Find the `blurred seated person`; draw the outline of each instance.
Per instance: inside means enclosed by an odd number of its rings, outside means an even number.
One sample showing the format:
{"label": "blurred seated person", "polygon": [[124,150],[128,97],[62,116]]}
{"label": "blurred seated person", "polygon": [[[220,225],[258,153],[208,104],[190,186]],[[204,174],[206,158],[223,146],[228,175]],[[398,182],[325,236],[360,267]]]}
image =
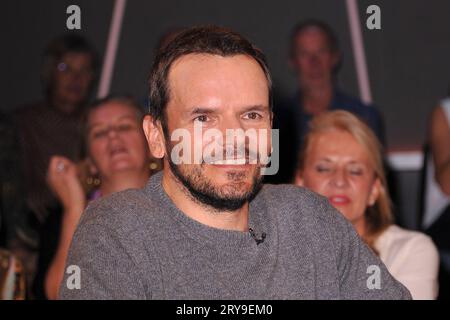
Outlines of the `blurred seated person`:
{"label": "blurred seated person", "polygon": [[31,280],[34,272],[40,229],[51,211],[59,210],[58,202],[46,185],[46,173],[50,158],[56,154],[64,156],[73,161],[79,160],[79,154],[81,139],[79,131],[80,117],[87,102],[96,77],[97,63],[98,58],[92,46],[81,36],[74,34],[67,34],[52,41],[47,48],[44,57],[41,76],[44,88],[44,97],[41,101],[30,104],[18,109],[13,116],[17,133],[19,158],[24,191],[22,195],[25,209],[20,218],[17,229],[17,235],[12,244],[12,250],[24,261],[25,269]]}
{"label": "blurred seated person", "polygon": [[14,222],[21,211],[21,182],[19,178],[20,170],[18,170],[17,147],[15,132],[9,115],[0,111],[0,300],[21,300],[26,299],[26,280],[22,262],[13,254],[8,249],[11,240],[14,234]]}
{"label": "blurred seated person", "polygon": [[13,255],[8,251],[0,248],[0,300],[22,300],[26,299],[26,281],[22,263]]}
{"label": "blurred seated person", "polygon": [[450,141],[450,97],[441,101],[441,104],[433,111],[430,135],[430,142],[432,149],[433,157],[436,170],[435,171],[435,177],[441,189],[446,195],[450,197],[450,146],[448,142]]}
{"label": "blurred seated person", "polygon": [[15,222],[23,209],[23,204],[21,200],[23,196],[23,181],[20,177],[19,154],[17,146],[17,141],[16,132],[10,114],[4,113],[0,111],[0,248],[9,248],[11,242],[14,238],[14,230]]}
{"label": "blurred seated person", "polygon": [[389,271],[395,278],[409,289],[414,299],[435,299],[438,293],[437,278],[439,260],[437,250],[429,237],[421,233],[402,229],[393,223],[389,197],[382,162],[381,145],[371,129],[355,116],[345,111],[333,111],[318,116],[310,124],[310,130],[305,139],[300,159],[296,183],[322,195],[351,222],[360,236],[385,264]]}
{"label": "blurred seated person", "polygon": [[434,194],[428,194],[425,205],[424,222],[424,226],[432,235],[435,240],[438,247],[445,248],[445,250],[450,250],[450,190],[450,97],[443,100],[432,112],[428,143],[430,148],[431,153],[429,171],[428,187],[431,188]]}
{"label": "blurred seated person", "polygon": [[155,162],[151,162],[151,157],[142,128],[143,110],[131,98],[123,97],[108,97],[95,102],[87,111],[84,127],[88,166],[91,174],[100,180],[100,185],[86,198],[82,182],[80,180],[80,166],[65,157],[55,156],[51,158],[48,171],[48,182],[51,188],[62,203],[64,208],[60,228],[60,237],[56,252],[46,273],[44,283],[46,295],[49,299],[56,299],[60,283],[63,277],[65,263],[72,237],[87,202],[123,190],[133,188],[142,188],[146,183],[152,170],[156,169]]}
{"label": "blurred seated person", "polygon": [[366,122],[384,145],[384,130],[380,113],[374,106],[365,104],[358,99],[350,96],[343,92],[336,84],[337,76],[341,61],[341,55],[337,38],[334,32],[326,23],[315,20],[307,20],[294,27],[291,33],[290,42],[290,65],[297,77],[297,91],[293,97],[287,101],[275,101],[275,108],[274,128],[280,129],[281,152],[280,160],[281,164],[277,182],[291,182],[295,174],[298,153],[303,139],[308,130],[308,122],[315,116],[327,111],[340,109],[348,111],[358,116]]}
{"label": "blurred seated person", "polygon": [[429,130],[428,145],[430,153],[427,157],[425,182],[423,226],[426,232],[433,240],[436,244],[439,250],[441,259],[441,265],[439,278],[440,286],[440,293],[439,298],[444,300],[450,298],[450,97],[442,100],[438,106],[432,112]]}

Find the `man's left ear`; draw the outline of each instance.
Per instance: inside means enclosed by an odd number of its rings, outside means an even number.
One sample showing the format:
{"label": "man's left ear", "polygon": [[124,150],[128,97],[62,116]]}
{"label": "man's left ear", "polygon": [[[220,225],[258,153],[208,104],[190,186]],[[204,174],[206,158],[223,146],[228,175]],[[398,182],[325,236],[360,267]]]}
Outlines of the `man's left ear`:
{"label": "man's left ear", "polygon": [[369,196],[368,203],[369,206],[373,206],[378,199],[380,195],[381,191],[383,187],[379,178],[376,178],[372,186],[372,188]]}
{"label": "man's left ear", "polygon": [[145,115],[143,122],[143,127],[144,133],[146,137],[150,151],[153,156],[160,159],[164,157],[165,152],[163,132],[160,121],[156,121],[149,115]]}

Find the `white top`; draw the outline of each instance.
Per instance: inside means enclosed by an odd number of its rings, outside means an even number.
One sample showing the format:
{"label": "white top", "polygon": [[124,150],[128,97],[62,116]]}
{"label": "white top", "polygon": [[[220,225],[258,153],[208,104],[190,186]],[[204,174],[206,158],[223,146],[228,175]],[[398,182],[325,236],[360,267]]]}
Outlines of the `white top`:
{"label": "white top", "polygon": [[403,229],[395,225],[391,225],[378,238],[375,243],[375,247],[378,251],[381,259],[391,274],[411,292],[413,299],[436,299],[438,292],[438,282],[439,256],[436,248],[430,237],[422,233]]}

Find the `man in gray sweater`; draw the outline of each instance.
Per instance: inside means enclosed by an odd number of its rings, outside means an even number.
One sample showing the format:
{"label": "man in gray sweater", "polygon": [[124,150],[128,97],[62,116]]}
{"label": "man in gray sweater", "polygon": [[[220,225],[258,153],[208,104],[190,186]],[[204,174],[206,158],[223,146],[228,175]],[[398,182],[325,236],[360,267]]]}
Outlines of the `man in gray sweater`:
{"label": "man in gray sweater", "polygon": [[[143,189],[120,192],[91,203],[87,209],[74,236],[67,263],[67,274],[61,285],[60,297],[64,299],[410,299],[410,293],[391,276],[383,264],[360,239],[351,225],[320,196],[301,188],[285,185],[262,185],[262,175],[268,163],[263,153],[271,149],[271,142],[253,144],[254,135],[223,141],[219,136],[229,130],[240,131],[270,132],[272,122],[271,101],[272,92],[270,75],[263,54],[240,35],[229,30],[211,26],[191,28],[181,33],[157,54],[150,77],[150,113],[144,120],[143,126],[152,155],[164,159],[164,171],[154,175]],[[127,160],[127,154],[112,154],[112,164]],[[264,134],[257,137],[258,142],[267,138]],[[109,139],[121,139],[118,133]]]}

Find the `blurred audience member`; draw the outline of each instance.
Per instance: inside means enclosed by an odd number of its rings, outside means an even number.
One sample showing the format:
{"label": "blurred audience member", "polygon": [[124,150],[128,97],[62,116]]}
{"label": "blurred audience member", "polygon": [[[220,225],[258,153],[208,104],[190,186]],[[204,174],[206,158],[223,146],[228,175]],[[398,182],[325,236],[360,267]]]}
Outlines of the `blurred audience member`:
{"label": "blurred audience member", "polygon": [[19,157],[16,132],[13,125],[11,115],[0,112],[0,248],[5,248],[9,247],[11,240],[14,236],[14,227],[15,223],[23,209],[22,197],[23,183],[19,166]]}
{"label": "blurred audience member", "polygon": [[[425,209],[424,220],[425,227],[429,228],[433,223],[440,222],[438,218],[443,219],[442,214],[450,204],[450,116],[450,98],[441,101],[438,107],[434,109],[431,118],[431,123],[429,133],[429,144],[431,152],[430,163],[431,161],[429,176],[431,180],[430,182],[435,186],[434,191],[436,194],[427,199],[427,205]],[[448,230],[446,233],[447,239],[447,249],[450,249],[450,239]]]}
{"label": "blurred audience member", "polygon": [[0,249],[0,300],[24,300],[26,297],[26,286],[25,277],[22,264],[16,257],[9,252],[1,248]]}
{"label": "blurred audience member", "polygon": [[64,157],[58,156],[53,156],[50,161],[48,173],[48,183],[63,205],[64,209],[62,220],[59,242],[55,255],[45,276],[45,289],[47,297],[51,299],[56,299],[60,282],[63,277],[65,263],[72,237],[87,201],[119,191],[131,188],[140,188],[144,186],[150,175],[150,154],[142,127],[143,111],[132,99],[124,97],[108,97],[93,104],[86,114],[85,136],[87,156],[87,161],[91,174],[101,180],[100,186],[90,195],[90,199],[86,199],[84,189],[79,177],[81,173],[77,164]]}
{"label": "blurred audience member", "polygon": [[440,105],[433,110],[429,132],[429,138],[428,145],[431,153],[428,157],[426,181],[424,214],[423,226],[425,230],[432,238],[439,249],[441,258],[440,283],[442,290],[439,297],[446,298],[450,298],[450,190],[450,97],[441,101]]}
{"label": "blurred audience member", "polygon": [[25,210],[20,217],[19,226],[15,227],[17,236],[11,244],[12,249],[24,262],[29,278],[33,278],[37,250],[39,246],[38,237],[40,228],[51,211],[59,210],[57,202],[46,184],[46,173],[49,162],[51,156],[58,154],[74,161],[78,160],[81,138],[79,131],[80,116],[88,99],[95,80],[97,67],[97,55],[89,43],[83,38],[75,34],[69,34],[60,37],[51,42],[45,52],[41,76],[43,83],[45,96],[43,100],[29,105],[19,109],[14,115],[15,124],[17,131],[20,164],[23,178],[24,190],[22,196],[25,202]]}
{"label": "blurred audience member", "polygon": [[437,295],[438,252],[430,238],[421,233],[403,229],[393,224],[387,187],[382,162],[381,145],[370,128],[351,113],[344,111],[332,111],[315,118],[310,124],[310,130],[306,137],[302,150],[296,183],[308,188],[328,198],[331,204],[349,220],[363,239],[380,257],[392,275],[409,289],[414,299],[435,299]]}
{"label": "blurred audience member", "polygon": [[341,60],[341,55],[337,38],[334,32],[326,23],[315,20],[307,20],[294,27],[291,34],[290,43],[290,65],[297,75],[297,92],[291,99],[284,103],[276,104],[274,128],[280,128],[281,152],[281,170],[279,176],[280,182],[289,182],[294,176],[297,157],[303,138],[308,130],[308,122],[314,117],[326,111],[340,109],[348,111],[364,119],[384,144],[384,131],[381,116],[377,109],[370,105],[366,105],[359,100],[346,94],[337,87],[336,80]]}
{"label": "blurred audience member", "polygon": [[0,112],[0,300],[22,300],[26,298],[26,286],[25,275],[22,262],[7,249],[14,233],[13,230],[14,221],[21,212],[21,181],[19,177],[18,162],[16,149],[17,145],[11,120],[9,116]]}

